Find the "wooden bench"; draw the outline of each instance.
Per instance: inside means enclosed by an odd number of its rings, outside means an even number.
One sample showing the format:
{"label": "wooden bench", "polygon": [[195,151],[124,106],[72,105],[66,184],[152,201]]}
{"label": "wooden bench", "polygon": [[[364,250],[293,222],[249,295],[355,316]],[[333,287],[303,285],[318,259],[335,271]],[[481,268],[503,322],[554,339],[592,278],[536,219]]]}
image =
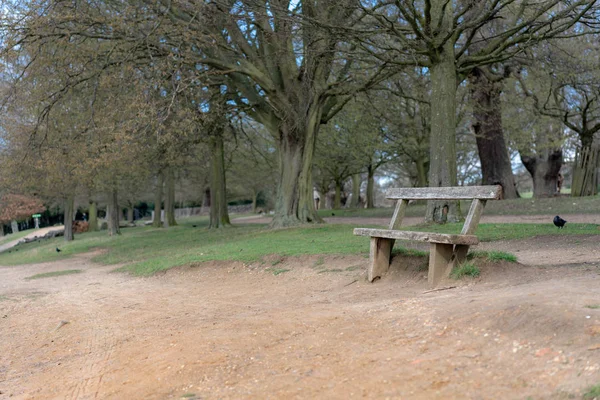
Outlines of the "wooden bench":
{"label": "wooden bench", "polygon": [[[412,240],[430,243],[430,252],[428,278],[430,286],[435,287],[443,277],[448,277],[453,267],[465,261],[469,247],[479,243],[478,238],[474,235],[487,200],[493,200],[500,199],[502,194],[502,186],[467,186],[463,187],[411,188],[389,189],[385,198],[397,200],[396,207],[389,225],[389,229],[379,229],[357,228],[353,230],[355,235],[371,237],[370,254],[370,264],[368,268],[368,278],[370,282],[386,273],[390,264],[391,253],[395,240]],[[401,225],[409,200],[473,200],[462,230],[460,234],[447,234],[405,231],[397,230]]]}

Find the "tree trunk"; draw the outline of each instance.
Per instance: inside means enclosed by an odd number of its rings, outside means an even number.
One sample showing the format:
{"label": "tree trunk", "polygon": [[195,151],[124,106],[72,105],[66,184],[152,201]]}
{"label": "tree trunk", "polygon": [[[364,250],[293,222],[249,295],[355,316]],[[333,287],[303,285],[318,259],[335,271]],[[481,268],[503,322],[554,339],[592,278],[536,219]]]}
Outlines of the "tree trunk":
{"label": "tree trunk", "polygon": [[155,182],[154,195],[154,216],[152,226],[155,227],[162,227],[161,210],[162,212],[162,202],[163,186],[164,176],[162,171],[157,174]]}
{"label": "tree trunk", "polygon": [[252,213],[256,213],[257,207],[257,203],[258,193],[259,192],[254,189],[252,189]]}
{"label": "tree trunk", "polygon": [[206,187],[206,188],[203,192],[202,206],[201,211],[202,213],[211,211],[210,210],[210,202],[211,198],[210,187]]}
{"label": "tree trunk", "polygon": [[129,223],[133,223],[134,221],[134,210],[133,206],[131,206],[127,208],[127,220]]}
{"label": "tree trunk", "polygon": [[426,187],[428,186],[426,160],[423,158],[419,158],[415,160],[415,161],[417,172],[417,187]]}
{"label": "tree trunk", "polygon": [[571,196],[575,197],[586,196],[594,196],[597,192],[597,171],[600,166],[600,147],[593,145],[593,134],[588,134],[584,133],[580,135],[582,147],[580,151],[577,152],[573,170],[573,176],[571,188]]}
{"label": "tree trunk", "polygon": [[98,229],[97,205],[97,204],[94,200],[89,203],[89,217],[88,222],[89,226],[88,231],[92,232],[93,231],[97,231]]}
{"label": "tree trunk", "polygon": [[226,183],[225,166],[223,132],[220,132],[211,137],[211,152],[212,156],[211,163],[211,179],[210,202],[211,206],[210,211],[210,228],[223,228],[231,225],[228,213],[228,208],[226,196]]}
{"label": "tree trunk", "polygon": [[546,152],[543,156],[526,156],[521,154],[521,159],[524,165],[533,178],[533,183],[534,187],[533,196],[535,198],[550,197],[555,195],[557,191],[558,174],[562,165],[562,149],[555,149]]}
{"label": "tree trunk", "polygon": [[374,179],[375,169],[372,165],[368,165],[367,170],[368,174],[367,179],[366,206],[368,208],[375,208],[374,189],[375,183]]}
{"label": "tree trunk", "polygon": [[333,209],[340,209],[341,207],[341,200],[342,186],[342,182],[336,180],[335,183],[335,190],[334,205]]}
{"label": "tree trunk", "polygon": [[175,218],[175,180],[174,171],[172,167],[167,167],[165,174],[165,209],[164,226],[167,227],[176,226],[177,224]]}
{"label": "tree trunk", "polygon": [[352,193],[352,198],[350,206],[352,208],[358,208],[360,204],[360,194],[361,178],[361,174],[355,174],[353,175],[352,176],[352,182],[353,186]]}
{"label": "tree trunk", "polygon": [[11,225],[12,233],[14,234],[19,232],[19,228],[18,223],[16,220],[12,220],[14,221],[11,221]]}
{"label": "tree trunk", "polygon": [[[432,89],[431,98],[430,166],[429,173],[429,187],[457,186],[456,145],[456,100],[457,74],[455,64],[454,44],[453,40],[447,40],[443,47],[439,48],[437,56],[430,69]],[[426,221],[439,223],[459,221],[461,217],[459,201],[449,201],[430,201],[427,208]],[[439,36],[444,37],[452,30],[453,12],[453,3],[445,0],[436,0],[432,2],[432,21],[440,21]]]}
{"label": "tree trunk", "polygon": [[475,135],[481,166],[483,185],[490,185],[501,184],[503,188],[503,199],[511,199],[519,197],[516,186],[508,151],[504,137],[502,125],[500,97],[502,86],[501,82],[491,82],[479,68],[475,68],[469,76],[474,119],[473,128]]}
{"label": "tree trunk", "polygon": [[120,235],[119,216],[120,212],[118,202],[118,193],[116,188],[111,191],[109,195],[107,209],[108,231],[108,236],[113,236]]}
{"label": "tree trunk", "polygon": [[319,127],[321,115],[321,106],[312,106],[309,111],[304,126],[287,125],[280,127],[278,144],[279,166],[278,186],[275,202],[275,213],[271,227],[283,227],[306,223],[324,222],[315,209],[313,193],[312,170],[316,139]]}
{"label": "tree trunk", "polygon": [[64,241],[70,241],[74,240],[73,229],[72,230],[74,215],[74,198],[70,197],[65,200],[64,205],[64,216],[63,220],[64,226]]}
{"label": "tree trunk", "polygon": [[0,237],[4,237],[5,236],[4,233],[4,224],[2,223],[0,223]]}

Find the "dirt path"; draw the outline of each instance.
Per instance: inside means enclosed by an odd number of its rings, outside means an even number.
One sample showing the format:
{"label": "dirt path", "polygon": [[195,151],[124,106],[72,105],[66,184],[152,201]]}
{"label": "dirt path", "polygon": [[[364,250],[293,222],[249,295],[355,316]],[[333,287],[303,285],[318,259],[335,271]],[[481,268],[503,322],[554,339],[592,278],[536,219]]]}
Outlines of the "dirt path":
{"label": "dirt path", "polygon": [[55,226],[51,227],[48,227],[35,230],[32,230],[32,232],[18,239],[0,245],[0,253],[13,247],[17,245],[24,239],[39,237],[43,236],[49,232],[54,231],[60,231],[64,230],[64,226]]}
{"label": "dirt path", "polygon": [[[390,274],[375,284],[364,283],[364,256],[326,257],[314,256],[285,260],[277,264],[207,263],[194,267],[183,267],[152,278],[134,278],[91,263],[88,255],[64,261],[35,265],[0,268],[0,399],[160,399],[171,398],[330,399],[365,398],[472,399],[579,398],[584,387],[600,383],[600,308],[600,263],[566,267],[529,266],[516,264],[482,265],[482,276],[476,280],[446,283],[460,286],[451,290],[423,293],[427,288],[422,258],[395,258]],[[24,279],[37,273],[76,268],[84,270],[81,274],[34,280]]]}

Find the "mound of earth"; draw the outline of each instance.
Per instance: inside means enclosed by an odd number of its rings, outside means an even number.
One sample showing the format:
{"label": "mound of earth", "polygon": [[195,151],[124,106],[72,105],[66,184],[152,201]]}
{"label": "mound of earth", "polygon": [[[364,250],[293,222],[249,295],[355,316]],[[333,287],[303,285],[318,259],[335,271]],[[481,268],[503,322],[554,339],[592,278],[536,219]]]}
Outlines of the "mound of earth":
{"label": "mound of earth", "polygon": [[[479,278],[444,282],[455,289],[428,292],[423,257],[395,257],[388,276],[372,285],[364,280],[367,259],[363,256],[310,256],[299,258],[273,256],[258,263],[212,262],[177,268],[148,279],[109,272],[114,268],[94,265],[87,256],[57,262],[19,267],[0,267],[0,398],[143,398],[154,399],[177,398],[412,398],[423,399],[474,398],[579,398],[587,386],[600,382],[600,276],[597,266],[534,266],[519,264],[477,262],[482,272]],[[81,269],[84,273],[37,280],[24,279],[34,274],[67,269]]]}

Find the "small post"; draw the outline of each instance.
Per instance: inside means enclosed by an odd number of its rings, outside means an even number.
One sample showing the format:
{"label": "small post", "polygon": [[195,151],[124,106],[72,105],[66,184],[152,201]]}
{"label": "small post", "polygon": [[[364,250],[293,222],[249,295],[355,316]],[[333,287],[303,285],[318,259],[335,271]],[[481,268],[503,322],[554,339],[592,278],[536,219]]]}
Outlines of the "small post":
{"label": "small post", "polygon": [[34,219],[35,224],[35,228],[33,229],[40,229],[39,223],[39,219],[41,216],[41,214],[33,214],[32,216]]}

